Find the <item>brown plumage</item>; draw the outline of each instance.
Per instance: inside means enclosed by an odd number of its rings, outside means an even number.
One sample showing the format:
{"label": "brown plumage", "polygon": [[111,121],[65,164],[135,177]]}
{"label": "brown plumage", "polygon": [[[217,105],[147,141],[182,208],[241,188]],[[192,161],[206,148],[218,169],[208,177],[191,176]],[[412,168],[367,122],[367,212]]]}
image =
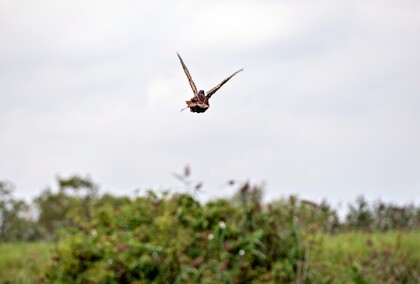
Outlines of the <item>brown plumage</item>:
{"label": "brown plumage", "polygon": [[187,107],[181,110],[181,111],[187,108],[190,108],[191,112],[201,113],[206,111],[210,107],[209,100],[213,94],[217,92],[223,85],[239,72],[243,71],[243,69],[238,70],[228,77],[226,78],[220,83],[211,89],[205,94],[204,89],[197,92],[197,88],[190,74],[188,69],[182,59],[178,52],[177,55],[180,61],[184,71],[187,77],[192,90],[194,94],[194,97],[187,101],[186,100]]}

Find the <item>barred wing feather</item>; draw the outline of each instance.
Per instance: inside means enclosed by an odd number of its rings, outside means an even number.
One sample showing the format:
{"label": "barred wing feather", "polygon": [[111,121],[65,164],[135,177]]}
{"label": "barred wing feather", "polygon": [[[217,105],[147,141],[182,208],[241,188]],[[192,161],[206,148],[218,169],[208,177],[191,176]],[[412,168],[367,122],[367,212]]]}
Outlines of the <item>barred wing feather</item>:
{"label": "barred wing feather", "polygon": [[227,82],[234,76],[238,73],[244,70],[245,69],[240,69],[225,79],[219,84],[207,92],[207,99],[211,99],[209,98],[216,92]]}
{"label": "barred wing feather", "polygon": [[197,96],[197,88],[193,80],[191,75],[190,75],[189,71],[181,57],[179,53],[177,53],[177,55],[180,61],[184,71],[188,79],[190,85],[194,94],[194,96]]}

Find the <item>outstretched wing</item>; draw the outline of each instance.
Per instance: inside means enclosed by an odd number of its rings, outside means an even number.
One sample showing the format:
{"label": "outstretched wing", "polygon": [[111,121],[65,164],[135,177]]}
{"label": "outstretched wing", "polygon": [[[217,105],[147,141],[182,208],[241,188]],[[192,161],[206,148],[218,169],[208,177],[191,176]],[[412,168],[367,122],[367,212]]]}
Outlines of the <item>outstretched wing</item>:
{"label": "outstretched wing", "polygon": [[190,74],[188,69],[182,59],[178,52],[177,55],[180,61],[184,71],[188,79],[190,85],[194,94],[194,96],[196,96],[198,92],[195,84]]}
{"label": "outstretched wing", "polygon": [[207,92],[207,99],[211,99],[209,98],[220,88],[234,76],[238,73],[244,70],[245,69],[240,69],[225,79],[219,84]]}

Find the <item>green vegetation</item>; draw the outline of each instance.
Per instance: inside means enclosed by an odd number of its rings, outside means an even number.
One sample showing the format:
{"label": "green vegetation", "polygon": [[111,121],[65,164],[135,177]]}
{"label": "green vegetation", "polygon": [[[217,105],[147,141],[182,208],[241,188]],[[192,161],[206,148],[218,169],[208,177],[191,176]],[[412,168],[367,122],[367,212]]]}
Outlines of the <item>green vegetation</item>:
{"label": "green vegetation", "polygon": [[[74,176],[67,179],[58,179],[58,191],[46,190],[29,205],[12,197],[13,185],[5,182],[0,183],[0,283],[129,283],[420,283],[420,250],[417,243],[420,238],[420,209],[412,205],[400,206],[378,202],[370,205],[361,197],[351,206],[344,222],[340,222],[335,211],[325,202],[318,204],[293,197],[262,204],[262,189],[247,183],[239,185],[237,194],[232,199],[219,199],[202,204],[194,197],[201,185],[194,185],[189,179],[189,169],[177,177],[195,194],[149,193],[135,198],[99,195],[97,185],[89,179]],[[37,218],[27,218],[31,208],[36,208]],[[37,241],[31,244],[18,241]]]}
{"label": "green vegetation", "polygon": [[371,233],[361,232],[341,233],[334,236],[328,235],[323,235],[323,242],[320,248],[319,253],[314,256],[314,262],[323,276],[337,283],[418,283],[420,279],[420,250],[418,246],[420,235],[420,231],[413,231],[411,232],[401,232]]}
{"label": "green vegetation", "polygon": [[[391,247],[395,248],[399,246],[399,254],[406,254],[412,265],[420,262],[420,250],[418,247],[418,241],[420,237],[420,231],[408,232],[367,233],[363,232],[343,233],[335,235],[329,235],[322,234],[317,237],[321,240],[320,247],[316,250],[311,252],[313,265],[319,274],[327,275],[327,272],[337,278],[331,283],[353,283],[354,266],[360,267],[364,260],[368,259],[371,252],[367,249],[370,242],[383,254]],[[10,282],[11,283],[38,283],[45,271],[56,245],[51,243],[9,243],[0,245],[0,283]],[[371,283],[378,283],[376,280]],[[406,283],[416,283],[407,281]]]}
{"label": "green vegetation", "polygon": [[42,276],[45,271],[46,265],[51,256],[51,249],[53,245],[50,243],[38,242],[36,243],[6,243],[0,244],[0,283],[38,283],[43,279]]}

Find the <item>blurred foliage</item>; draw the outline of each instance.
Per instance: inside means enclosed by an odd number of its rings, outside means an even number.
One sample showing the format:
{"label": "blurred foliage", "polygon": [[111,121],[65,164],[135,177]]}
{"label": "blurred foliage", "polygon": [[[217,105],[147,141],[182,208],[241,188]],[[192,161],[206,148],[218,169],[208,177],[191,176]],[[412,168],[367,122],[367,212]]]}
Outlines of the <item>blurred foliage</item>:
{"label": "blurred foliage", "polygon": [[371,205],[361,196],[350,206],[344,222],[340,222],[337,212],[325,201],[316,203],[293,196],[268,203],[262,203],[263,189],[247,182],[239,184],[238,192],[230,199],[213,200],[205,204],[198,202],[196,197],[203,184],[190,181],[190,169],[186,168],[183,174],[177,176],[193,194],[174,194],[149,192],[133,199],[109,194],[98,195],[99,186],[88,177],[72,176],[68,178],[57,178],[57,192],[46,188],[30,205],[13,197],[14,186],[7,182],[0,182],[0,242],[46,240],[55,240],[57,244],[45,272],[46,281],[69,283],[265,283],[372,283],[416,283],[419,279],[419,257],[414,257],[406,250],[401,250],[399,243],[386,243],[373,239],[364,240],[364,256],[341,257],[337,248],[327,256],[323,255],[328,249],[328,237],[340,233],[360,231],[366,232],[395,230],[414,231],[420,229],[420,209],[414,205],[396,206],[378,201]]}
{"label": "blurred foliage", "polygon": [[0,242],[5,241],[15,241],[19,240],[24,241],[31,241],[40,239],[43,236],[41,228],[37,226],[37,222],[31,218],[31,207],[22,200],[15,199],[13,196],[13,191],[15,190],[15,186],[11,183],[6,181],[0,181]]}
{"label": "blurred foliage", "polygon": [[387,204],[381,201],[377,201],[372,205],[370,205],[363,196],[359,196],[356,200],[355,204],[350,204],[349,209],[346,215],[345,221],[343,225],[344,229],[351,230],[378,231],[402,230],[420,229],[420,207],[417,207],[412,204],[401,206],[391,204]]}
{"label": "blurred foliage", "polygon": [[[319,246],[314,247],[309,251],[311,258],[312,283],[360,283],[364,281],[368,283],[419,283],[418,279],[420,260],[420,252],[418,248],[419,230],[410,232],[355,232],[335,234],[318,234]],[[53,282],[45,280],[45,266],[51,262],[50,258],[55,251],[56,243],[15,243],[0,244],[0,283],[28,283]],[[407,271],[412,275],[404,281],[402,276],[407,275]],[[370,281],[373,277],[377,277],[379,279]],[[390,271],[395,275],[389,276]]]}
{"label": "blurred foliage", "polygon": [[73,218],[74,227],[68,228],[56,250],[54,260],[47,274],[48,279],[55,281],[82,283],[86,282],[95,283],[176,283],[257,283],[273,281],[288,282],[309,278],[310,270],[302,265],[307,259],[307,245],[293,217],[289,215],[285,223],[278,215],[282,212],[274,209],[262,210],[259,189],[254,187],[249,191],[245,190],[246,185],[239,191],[244,195],[250,195],[250,200],[237,206],[225,200],[218,200],[202,205],[188,194],[164,194],[158,197],[154,192],[117,207],[105,203],[92,209],[92,219]]}
{"label": "blurred foliage", "polygon": [[46,231],[46,237],[50,239],[56,238],[56,234],[60,228],[74,225],[72,220],[72,216],[78,216],[89,219],[92,206],[97,200],[98,186],[88,178],[83,178],[79,176],[72,176],[69,178],[65,179],[57,177],[57,183],[59,187],[57,193],[53,193],[50,189],[46,189],[41,193],[39,197],[35,198],[34,202],[39,211],[38,224],[41,227]]}
{"label": "blurred foliage", "polygon": [[342,233],[334,236],[328,235],[323,235],[321,245],[319,251],[314,256],[315,269],[323,278],[326,282],[343,283],[420,283],[420,250],[418,247],[418,242],[420,235],[419,231],[405,232],[377,232],[373,233],[367,232],[358,232]]}
{"label": "blurred foliage", "polygon": [[52,247],[52,243],[42,242],[16,242],[12,243],[8,242],[9,243],[0,243],[0,283],[41,283],[44,279],[45,268],[47,263],[51,257]]}

